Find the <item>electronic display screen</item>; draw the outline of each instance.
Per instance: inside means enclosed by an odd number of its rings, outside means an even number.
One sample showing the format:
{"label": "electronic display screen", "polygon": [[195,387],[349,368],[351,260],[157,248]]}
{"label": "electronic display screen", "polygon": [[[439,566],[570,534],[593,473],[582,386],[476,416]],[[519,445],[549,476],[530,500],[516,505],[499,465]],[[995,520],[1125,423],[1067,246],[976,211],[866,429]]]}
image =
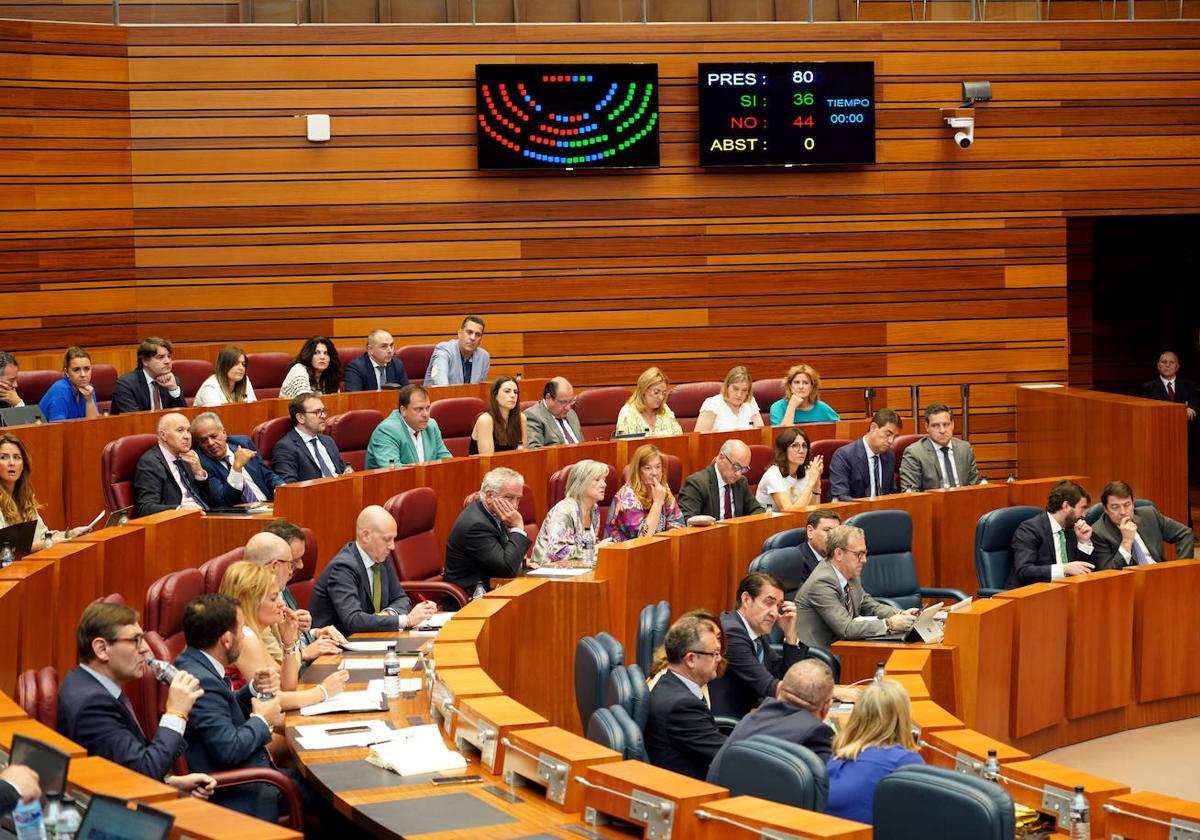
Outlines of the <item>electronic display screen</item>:
{"label": "electronic display screen", "polygon": [[657,167],[659,163],[658,71],[657,64],[610,64],[506,65],[476,65],[478,161],[479,169],[548,169]]}
{"label": "electronic display screen", "polygon": [[699,91],[699,142],[701,167],[840,165],[873,164],[875,160],[874,62],[782,62],[778,63],[701,63],[698,69]]}

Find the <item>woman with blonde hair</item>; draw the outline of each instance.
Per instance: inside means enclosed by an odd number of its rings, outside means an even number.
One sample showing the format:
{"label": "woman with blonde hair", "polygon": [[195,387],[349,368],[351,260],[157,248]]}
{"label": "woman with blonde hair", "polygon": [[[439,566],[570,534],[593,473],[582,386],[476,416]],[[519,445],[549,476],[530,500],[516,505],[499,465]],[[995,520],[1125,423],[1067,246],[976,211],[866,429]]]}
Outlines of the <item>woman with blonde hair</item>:
{"label": "woman with blonde hair", "polygon": [[198,390],[193,405],[204,406],[214,406],[235,403],[256,401],[256,396],[247,374],[247,363],[246,354],[237,346],[229,345],[220,352],[215,363],[214,373],[203,382]]}
{"label": "woman with blonde hair", "polygon": [[807,364],[797,364],[789,368],[783,379],[783,387],[784,397],[773,403],[770,409],[771,426],[788,425],[809,422],[834,422],[841,418],[828,404],[820,400],[820,378],[817,372]]}
{"label": "woman with blonde hair", "polygon": [[633,395],[621,409],[617,418],[616,431],[617,435],[635,435],[641,433],[653,436],[682,435],[682,429],[667,401],[670,383],[666,375],[658,367],[650,367],[639,376]]}
{"label": "woman with blonde hair", "polygon": [[661,451],[651,444],[645,444],[635,451],[630,463],[627,481],[613,497],[606,535],[615,543],[684,526],[684,520],[677,501],[667,483],[664,462]]}
{"label": "woman with blonde hair", "polygon": [[583,460],[572,466],[568,479],[564,498],[551,508],[543,524],[533,549],[532,560],[539,565],[569,561],[595,565],[597,547],[604,542],[599,540],[600,520],[599,504],[603,501],[607,485],[608,465],[594,460]]}
{"label": "woman with blonde hair", "polygon": [[720,393],[708,398],[702,403],[695,427],[696,432],[723,432],[762,427],[763,423],[760,410],[752,394],[752,379],[746,366],[736,366],[727,373]]}
{"label": "woman with blonde hair", "polygon": [[925,763],[916,749],[912,723],[910,698],[904,688],[897,682],[885,678],[867,685],[856,703],[847,723],[835,737],[832,745],[833,757],[828,764],[829,789],[826,812],[831,815],[868,824],[872,823],[872,803],[874,790],[879,781],[901,766]]}
{"label": "woman with blonde hair", "polygon": [[27,450],[19,438],[9,433],[0,434],[0,528],[31,521],[36,522],[32,547],[34,551],[49,548],[56,542],[87,533],[91,528],[84,526],[59,532],[48,529],[40,515],[40,505],[35,495],[32,483],[32,468]]}

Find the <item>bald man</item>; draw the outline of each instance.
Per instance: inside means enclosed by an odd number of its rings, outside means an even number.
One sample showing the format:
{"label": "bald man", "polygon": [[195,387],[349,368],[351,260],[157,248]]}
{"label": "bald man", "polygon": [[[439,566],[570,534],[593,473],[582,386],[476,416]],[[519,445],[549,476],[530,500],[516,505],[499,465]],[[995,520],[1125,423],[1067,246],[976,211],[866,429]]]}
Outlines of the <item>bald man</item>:
{"label": "bald man", "polygon": [[535,448],[580,443],[583,439],[579,419],[573,408],[576,401],[572,384],[563,377],[553,377],[544,386],[543,399],[529,407],[525,412],[527,423],[527,448]]}
{"label": "bald man", "polygon": [[133,482],[135,502],[135,516],[139,517],[163,511],[192,507],[206,510],[219,505],[214,501],[218,495],[211,486],[210,477],[193,448],[188,417],[178,413],[169,413],[160,417],[157,426],[158,443],[143,454],[136,465]]}
{"label": "bald man", "polygon": [[364,632],[393,632],[420,625],[437,611],[434,602],[422,601],[414,607],[400,584],[390,559],[397,532],[395,521],[382,506],[372,505],[362,510],[356,522],[356,538],[341,549],[322,572],[315,586],[310,603],[313,624],[320,626],[331,625],[346,636]]}
{"label": "bald man", "polygon": [[687,477],[678,496],[679,506],[685,518],[700,515],[707,515],[719,520],[763,512],[763,508],[755,498],[745,477],[750,468],[751,450],[747,444],[737,439],[730,439],[723,443],[718,454],[709,466]]}
{"label": "bald man", "polygon": [[[274,576],[282,592],[286,592],[286,586],[294,571],[295,555],[288,541],[275,533],[264,531],[251,537],[246,545],[243,557],[245,561],[266,567]],[[338,653],[345,639],[335,628],[329,626],[313,628],[311,612],[289,604],[298,619],[303,646],[301,650],[302,662],[309,663],[322,655]],[[278,660],[282,654],[282,642],[272,627],[268,638],[264,638],[264,643],[272,657]]]}

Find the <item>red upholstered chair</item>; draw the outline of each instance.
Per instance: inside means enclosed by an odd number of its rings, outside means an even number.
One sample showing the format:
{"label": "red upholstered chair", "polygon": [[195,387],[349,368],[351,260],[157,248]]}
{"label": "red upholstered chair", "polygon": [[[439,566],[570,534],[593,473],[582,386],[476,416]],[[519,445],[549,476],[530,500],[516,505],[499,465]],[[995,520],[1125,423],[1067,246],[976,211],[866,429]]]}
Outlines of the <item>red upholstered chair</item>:
{"label": "red upholstered chair", "polygon": [[96,599],[91,603],[103,603],[117,605],[126,605],[126,602],[123,596],[119,593],[112,593],[110,594]]}
{"label": "red upholstered chair", "polygon": [[[518,509],[522,516],[524,528],[531,541],[530,554],[532,553],[532,542],[536,541],[540,526],[537,520],[534,508],[534,501],[531,488],[527,485],[523,485],[523,494]],[[479,491],[475,491],[465,497],[463,504],[464,509],[479,497]]]}
{"label": "red upholstered chair", "polygon": [[314,533],[308,528],[303,528],[306,545],[305,551],[302,558],[303,566],[294,572],[287,587],[301,609],[307,609],[310,601],[315,584],[314,575],[318,560],[318,547]]}
{"label": "red upholstered chair", "polygon": [[765,425],[770,426],[770,406],[783,396],[783,386],[780,378],[770,378],[753,382],[752,393],[759,408]]}
{"label": "red upholstered chair", "polygon": [[[205,593],[204,577],[198,569],[185,569],[167,574],[154,582],[147,591],[142,621],[148,643],[155,657],[171,662],[186,646],[182,624],[182,617],[187,604],[194,598]],[[159,706],[159,688],[151,673],[148,679],[143,679],[140,686],[139,720],[148,736],[157,725],[155,711]],[[161,700],[165,704],[165,685]]]}
{"label": "red upholstered chair", "polygon": [[63,374],[58,371],[36,370],[19,371],[17,377],[16,390],[27,406],[33,406],[40,402],[44,395],[55,382],[62,378]]}
{"label": "red upholstered chair", "polygon": [[467,604],[468,596],[459,586],[442,581],[444,552],[433,530],[437,511],[437,496],[430,487],[418,487],[393,496],[383,505],[396,521],[397,536],[392,555],[393,565],[404,589],[410,595],[416,593],[439,602],[441,594],[447,594],[461,605]]}
{"label": "red upholstered chair", "polygon": [[[606,465],[608,469],[606,480],[605,496],[599,507],[599,511],[602,523],[607,522],[608,510],[613,498],[622,485],[622,473],[611,465]],[[572,465],[568,465],[552,474],[548,480],[548,505],[552,507],[564,498]]]}
{"label": "red upholstered chair", "polygon": [[[664,453],[662,457],[668,485],[673,495],[678,495],[683,480],[682,471],[682,465],[680,459],[676,456]],[[622,469],[621,478],[621,484],[628,483],[630,465],[626,464]]]}
{"label": "red upholstered chair", "polygon": [[251,432],[251,440],[260,456],[269,466],[271,454],[276,443],[292,429],[294,424],[290,416],[273,418],[257,425]]}
{"label": "red upholstered chair", "polygon": [[774,463],[774,447],[763,445],[750,445],[751,455],[750,471],[745,476],[753,492],[757,492],[757,486],[766,470]]}
{"label": "red upholstered chair", "polygon": [[890,448],[895,458],[895,472],[893,476],[893,488],[899,490],[899,467],[905,451],[910,446],[926,436],[922,434],[909,434],[907,435],[899,435],[894,439]]}
{"label": "red upholstered chair", "polygon": [[138,434],[120,437],[106,444],[101,453],[105,499],[110,512],[134,505],[133,477],[137,462],[142,455],[157,444],[157,436],[153,434]]}
{"label": "red upholstered chair", "polygon": [[281,352],[259,352],[247,354],[247,376],[255,389],[256,396],[261,399],[278,397],[280,388],[293,359],[291,355]]}
{"label": "red upholstered chair", "polygon": [[432,403],[430,411],[431,417],[436,420],[447,448],[454,456],[467,456],[469,447],[470,435],[476,420],[480,414],[487,410],[487,406],[482,399],[471,397],[461,397],[436,400]]}
{"label": "red upholstered chair", "polygon": [[631,396],[631,391],[624,387],[604,387],[581,392],[578,396],[575,406],[575,410],[580,422],[582,434],[585,440],[608,439],[615,430],[618,413]]}
{"label": "red upholstered chair", "polygon": [[342,347],[338,349],[338,353],[340,364],[340,369],[344,372],[348,364],[362,355],[365,350],[364,346],[360,345],[351,347]]}
{"label": "red upholstered chair", "polygon": [[40,669],[29,669],[18,675],[16,701],[29,717],[52,729],[57,729],[57,717],[59,682],[56,670],[53,666],[46,666]]}
{"label": "red upholstered chair", "polygon": [[220,585],[226,570],[234,563],[243,559],[245,551],[244,546],[240,546],[207,561],[200,566],[199,570],[204,580],[204,592],[209,593],[219,592]]}
{"label": "red upholstered chair", "polygon": [[384,417],[380,412],[370,409],[355,409],[329,418],[325,432],[333,438],[344,461],[349,464],[357,471],[364,469],[367,446],[376,427],[383,421]]}
{"label": "red upholstered chair", "polygon": [[701,406],[705,399],[719,393],[722,386],[722,382],[710,381],[683,383],[673,388],[668,396],[668,405],[674,413],[684,432],[689,432],[694,430]]}
{"label": "red upholstered chair", "polygon": [[91,383],[94,389],[99,410],[103,413],[107,412],[110,407],[113,392],[118,375],[115,366],[107,364],[94,364],[92,368],[92,376]]}
{"label": "red upholstered chair", "polygon": [[841,439],[824,439],[811,442],[810,458],[820,455],[824,460],[821,481],[821,497],[824,501],[829,499],[829,473],[832,458],[835,452],[843,446],[850,444],[853,441]]}
{"label": "red upholstered chair", "polygon": [[410,345],[396,349],[396,355],[399,359],[411,383],[418,384],[422,382],[436,345]]}
{"label": "red upholstered chair", "polygon": [[172,370],[181,386],[184,397],[190,401],[196,394],[201,385],[214,371],[214,364],[206,360],[192,359],[177,359],[172,362]]}

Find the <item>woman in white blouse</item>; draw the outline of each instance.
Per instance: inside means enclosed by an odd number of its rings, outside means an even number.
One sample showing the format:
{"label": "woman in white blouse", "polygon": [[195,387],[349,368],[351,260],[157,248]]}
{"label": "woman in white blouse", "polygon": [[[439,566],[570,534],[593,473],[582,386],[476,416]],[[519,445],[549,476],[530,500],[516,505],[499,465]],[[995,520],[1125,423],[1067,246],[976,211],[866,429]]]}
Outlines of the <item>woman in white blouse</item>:
{"label": "woman in white blouse", "polygon": [[751,393],[752,381],[748,369],[744,366],[738,366],[731,369],[726,376],[720,393],[705,400],[702,404],[695,428],[698,433],[711,431],[722,432],[761,427],[763,423],[759,408]]}
{"label": "woman in white blouse", "polygon": [[776,436],[774,450],[774,464],[765,471],[758,485],[756,499],[767,511],[787,511],[820,503],[821,476],[823,468],[823,458],[819,455],[810,459],[810,442],[805,432],[798,427],[792,426],[784,429]]}
{"label": "woman in white blouse", "polygon": [[306,341],[281,385],[279,396],[283,398],[292,398],[304,393],[325,394],[337,393],[340,388],[341,380],[340,362],[337,350],[329,339],[324,337],[313,337]]}
{"label": "woman in white blouse", "polygon": [[246,374],[247,366],[246,355],[239,347],[231,345],[223,349],[217,358],[214,373],[203,382],[196,394],[193,405],[204,406],[216,406],[231,403],[256,401],[254,390]]}

